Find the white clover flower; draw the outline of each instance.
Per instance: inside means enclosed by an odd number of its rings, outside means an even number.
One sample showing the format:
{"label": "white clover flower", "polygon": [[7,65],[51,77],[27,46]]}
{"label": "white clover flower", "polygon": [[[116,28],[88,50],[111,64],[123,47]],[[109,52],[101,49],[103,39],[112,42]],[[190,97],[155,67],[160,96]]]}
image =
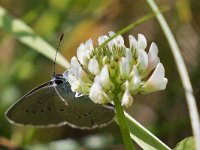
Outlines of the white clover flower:
{"label": "white clover flower", "polygon": [[[135,52],[137,48],[138,50],[138,43],[134,36],[130,35],[129,36],[130,49],[133,49]],[[132,52],[133,54],[134,56],[134,52]]]}
{"label": "white clover flower", "polygon": [[[125,46],[123,37],[120,35],[116,37],[106,44],[105,46],[101,47],[94,48],[91,39],[84,44],[82,43],[77,50],[77,58],[72,56],[71,63],[71,68],[69,69],[68,78],[69,82],[71,85],[72,91],[80,93],[85,95],[89,95],[90,99],[96,103],[103,104],[113,101],[113,98],[117,96],[117,97],[121,99],[121,105],[127,107],[131,106],[133,100],[133,96],[138,93],[145,94],[165,89],[168,80],[165,77],[165,71],[163,66],[160,62],[158,55],[158,49],[155,43],[151,43],[148,54],[145,50],[147,46],[147,40],[143,34],[138,34],[137,41],[134,36],[130,35],[129,38],[129,47]],[[112,32],[113,31],[109,32],[109,36],[105,35],[98,37],[98,44],[101,45],[116,33]]]}
{"label": "white clover flower", "polygon": [[105,92],[104,91],[98,80],[97,78],[100,78],[97,76],[93,84],[92,83],[92,88],[91,86],[89,96],[92,101],[96,103],[103,104],[107,103],[108,101],[109,103],[109,98]]}
{"label": "white clover flower", "polygon": [[124,79],[128,78],[130,72],[130,68],[129,61],[126,57],[122,57],[120,63],[120,74],[122,79]]}
{"label": "white clover flower", "polygon": [[71,88],[73,92],[88,93],[89,93],[89,85],[90,87],[89,83],[91,82],[86,73],[81,67],[77,59],[75,58],[77,57],[72,57],[71,62],[71,68],[69,70],[70,73],[68,75],[68,80],[71,85]]}
{"label": "white clover flower", "polygon": [[139,74],[145,73],[143,72],[147,69],[148,63],[148,56],[146,52],[145,53],[144,49],[138,49],[138,54],[137,67]]}
{"label": "white clover flower", "polygon": [[[111,41],[112,44],[116,46],[124,46],[124,40],[122,36],[120,35],[118,36]],[[110,31],[109,34],[110,38],[111,37],[116,34],[112,31]]]}
{"label": "white clover flower", "polygon": [[93,44],[91,39],[90,39],[84,44],[85,43],[81,43],[81,44],[77,50],[77,57],[81,63],[81,64],[86,65],[87,61],[86,63],[86,58],[89,57],[89,56],[93,49]]}
{"label": "white clover flower", "polygon": [[129,92],[129,91],[127,88],[122,98],[121,106],[122,104],[122,106],[126,106],[127,108],[131,106],[133,102],[133,98]]}
{"label": "white clover flower", "polygon": [[104,88],[109,90],[110,89],[111,89],[112,84],[110,80],[108,68],[107,64],[105,65],[104,65],[101,71],[100,76],[100,82],[103,87]]}
{"label": "white clover flower", "polygon": [[165,71],[163,66],[160,62],[156,67],[156,68],[151,76],[148,80],[141,88],[141,92],[144,93],[148,93],[157,91],[162,90],[164,90],[166,87],[166,85],[168,81],[164,76],[165,75]]}
{"label": "white clover flower", "polygon": [[134,66],[132,72],[131,73],[131,77],[132,77],[129,82],[128,89],[129,87],[130,92],[134,94],[138,92],[136,91],[139,90],[139,86],[141,85],[141,79],[138,73],[138,71],[136,67],[137,66]]}
{"label": "white clover flower", "polygon": [[94,56],[93,58],[89,60],[88,69],[92,74],[97,75],[100,73],[99,64],[96,58]]}
{"label": "white clover flower", "polygon": [[130,64],[131,64],[133,59],[133,55],[130,49],[128,48],[126,48],[126,60],[127,58]]}
{"label": "white clover flower", "polygon": [[127,81],[125,82],[126,86],[126,89],[122,98],[121,106],[122,105],[123,106],[130,107],[131,106],[133,102],[133,98],[129,91],[129,82]]}
{"label": "white clover flower", "polygon": [[99,45],[100,45],[105,42],[105,41],[109,39],[109,37],[105,35],[101,36],[98,38],[98,41]]}
{"label": "white clover flower", "polygon": [[143,49],[144,50],[147,46],[147,42],[145,36],[142,34],[138,34],[138,42],[137,46],[138,44],[138,49]]}
{"label": "white clover flower", "polygon": [[157,65],[160,61],[159,57],[157,56],[158,54],[158,49],[157,45],[153,42],[150,47],[148,54],[148,63],[147,70],[146,68],[144,75],[143,73],[142,78],[146,77]]}

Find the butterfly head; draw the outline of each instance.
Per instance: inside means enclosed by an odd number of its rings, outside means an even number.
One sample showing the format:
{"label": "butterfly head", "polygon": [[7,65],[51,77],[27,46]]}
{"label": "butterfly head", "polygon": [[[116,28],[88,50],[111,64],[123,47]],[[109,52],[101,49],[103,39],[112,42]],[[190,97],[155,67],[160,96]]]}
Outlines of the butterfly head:
{"label": "butterfly head", "polygon": [[52,80],[55,85],[59,85],[65,83],[67,81],[65,77],[61,74],[56,74],[53,78]]}

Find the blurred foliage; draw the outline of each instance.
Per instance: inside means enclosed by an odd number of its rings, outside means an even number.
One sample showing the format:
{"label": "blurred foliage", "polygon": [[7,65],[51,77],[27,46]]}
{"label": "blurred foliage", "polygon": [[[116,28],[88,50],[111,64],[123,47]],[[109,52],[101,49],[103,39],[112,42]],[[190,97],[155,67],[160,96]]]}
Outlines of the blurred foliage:
{"label": "blurred foliage", "polygon": [[[120,132],[115,122],[104,128],[88,131],[77,130],[66,126],[58,128],[48,129],[37,129],[18,127],[10,124],[5,120],[4,113],[6,109],[24,94],[36,86],[50,79],[52,74],[52,61],[34,51],[16,40],[13,35],[3,30],[0,30],[0,127],[0,150],[2,146],[12,149],[46,149],[62,149],[58,146],[66,145],[66,148],[71,149],[123,149],[122,140],[120,136]],[[20,19],[25,22],[39,35],[55,47],[61,33],[66,33],[60,49],[62,54],[69,60],[76,52],[76,50],[80,43],[92,38],[95,44],[99,35],[106,34],[109,30],[117,31],[122,28],[131,23],[145,14],[151,11],[145,1],[127,0],[103,0],[99,1],[87,0],[62,0],[58,1],[54,0],[36,0],[32,1],[20,0],[0,0],[0,6],[6,9],[12,16]],[[129,34],[137,35],[137,33],[143,33],[147,38],[149,46],[152,41],[156,42],[159,48],[159,56],[166,69],[166,75],[169,80],[168,86],[166,90],[148,95],[138,95],[134,97],[135,101],[133,106],[127,110],[132,116],[151,131],[159,138],[170,147],[174,147],[182,139],[188,136],[192,135],[187,107],[182,86],[168,44],[155,18],[148,21],[126,33],[123,37],[127,38]],[[200,103],[199,99],[200,95],[200,63],[199,59],[200,37],[200,19],[199,15],[200,1],[196,0],[163,0],[157,2],[160,7],[166,5],[170,7],[169,11],[164,14],[177,40],[188,68],[199,107]],[[57,73],[61,73],[65,70],[57,65]],[[96,142],[100,143],[100,147]]]}
{"label": "blurred foliage", "polygon": [[194,139],[193,137],[189,137],[182,140],[182,141],[178,143],[176,147],[175,146],[174,150],[195,150],[195,146]]}

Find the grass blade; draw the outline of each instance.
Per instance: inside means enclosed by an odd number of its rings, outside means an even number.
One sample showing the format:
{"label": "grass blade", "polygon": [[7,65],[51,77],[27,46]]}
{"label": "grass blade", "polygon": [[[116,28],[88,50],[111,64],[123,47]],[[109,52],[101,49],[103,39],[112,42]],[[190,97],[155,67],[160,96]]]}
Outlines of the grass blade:
{"label": "grass blade", "polygon": [[195,98],[193,94],[193,90],[185,64],[181,55],[180,50],[172,33],[165,19],[161,13],[160,13],[158,8],[154,0],[147,0],[147,1],[151,8],[156,14],[156,17],[161,26],[162,29],[167,39],[170,46],[176,63],[181,79],[184,89],[188,107],[189,109],[189,113],[191,121],[192,129],[195,141],[196,147],[197,150],[200,150],[200,126],[199,115],[196,103]]}
{"label": "grass blade", "polygon": [[[50,45],[40,37],[34,33],[34,31],[27,25],[22,21],[21,20],[12,18],[6,11],[4,8],[0,7],[0,27],[4,29],[6,31],[10,33],[15,36],[18,40],[28,46],[45,56],[54,61],[55,53],[56,50]],[[58,52],[57,59],[57,63],[65,68],[69,68],[69,64],[67,60],[59,53]]]}
{"label": "grass blade", "polygon": [[170,148],[165,144],[149,131],[133,118],[128,114],[125,111],[125,115],[127,120],[127,125],[128,123],[130,133],[132,138],[136,143],[142,147],[142,149],[149,150],[170,150]]}

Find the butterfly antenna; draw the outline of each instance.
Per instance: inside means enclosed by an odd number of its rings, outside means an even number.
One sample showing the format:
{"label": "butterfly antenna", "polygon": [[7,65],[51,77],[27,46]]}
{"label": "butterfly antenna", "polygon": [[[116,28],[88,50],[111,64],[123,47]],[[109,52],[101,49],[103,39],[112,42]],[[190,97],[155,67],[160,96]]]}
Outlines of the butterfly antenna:
{"label": "butterfly antenna", "polygon": [[58,45],[57,45],[55,57],[53,65],[53,76],[55,76],[55,68],[57,55],[58,52],[61,44],[61,42],[64,36],[64,33],[62,33],[60,37]]}

